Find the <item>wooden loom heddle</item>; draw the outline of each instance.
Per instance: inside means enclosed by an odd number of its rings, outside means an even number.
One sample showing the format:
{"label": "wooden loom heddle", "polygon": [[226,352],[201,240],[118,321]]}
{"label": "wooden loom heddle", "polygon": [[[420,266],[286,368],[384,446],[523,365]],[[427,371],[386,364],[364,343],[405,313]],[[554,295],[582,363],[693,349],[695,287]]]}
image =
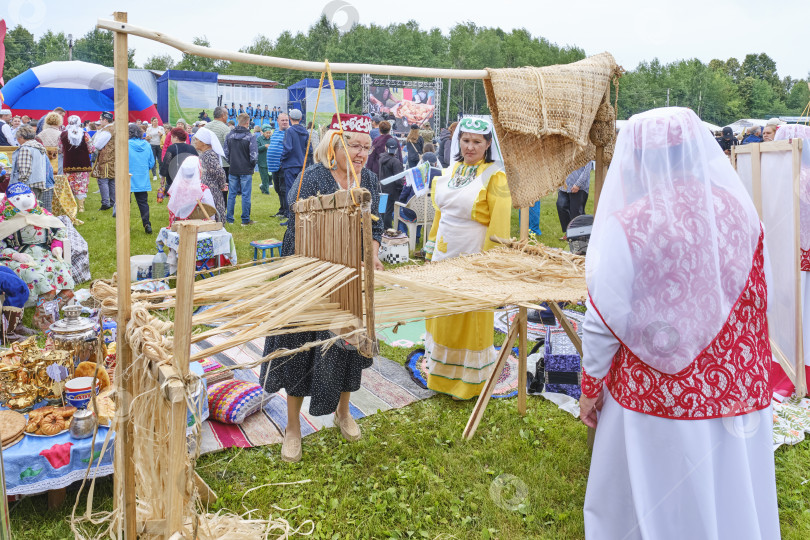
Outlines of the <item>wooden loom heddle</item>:
{"label": "wooden loom heddle", "polygon": [[[359,335],[351,341],[363,356],[373,357],[378,350],[374,329],[374,264],[372,230],[371,193],[364,188],[353,188],[297,201],[291,208],[296,215],[295,226],[296,238],[295,255],[312,257],[352,269],[359,278],[346,283],[329,296],[330,301],[336,304],[340,310],[351,313],[356,319],[355,328],[365,327],[365,335]],[[337,328],[333,331],[339,335],[345,332],[346,328]]]}

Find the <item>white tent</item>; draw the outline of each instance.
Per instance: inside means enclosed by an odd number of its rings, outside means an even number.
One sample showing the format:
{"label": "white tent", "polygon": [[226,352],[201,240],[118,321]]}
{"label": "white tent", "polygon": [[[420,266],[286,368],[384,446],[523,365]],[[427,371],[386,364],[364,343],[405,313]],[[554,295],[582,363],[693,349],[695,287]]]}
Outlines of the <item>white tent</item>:
{"label": "white tent", "polygon": [[764,127],[768,120],[760,119],[741,119],[727,126],[732,128],[734,134],[737,135],[741,133],[744,129],[749,127],[756,126]]}
{"label": "white tent", "polygon": [[[714,134],[714,132],[722,130],[722,127],[713,124],[702,120],[703,125]],[[621,130],[628,122],[628,120],[616,120],[616,127],[617,131],[621,131]],[[764,121],[763,124],[764,126]]]}

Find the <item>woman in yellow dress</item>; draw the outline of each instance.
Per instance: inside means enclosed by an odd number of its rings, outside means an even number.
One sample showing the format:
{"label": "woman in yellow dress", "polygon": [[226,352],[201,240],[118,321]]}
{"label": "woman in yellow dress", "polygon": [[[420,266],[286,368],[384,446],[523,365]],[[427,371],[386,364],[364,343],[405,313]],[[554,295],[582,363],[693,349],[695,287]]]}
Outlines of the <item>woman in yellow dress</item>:
{"label": "woman in yellow dress", "polygon": [[[493,160],[493,131],[491,123],[484,119],[467,117],[460,121],[456,130],[453,147],[458,148],[449,175],[435,178],[431,190],[436,214],[425,247],[426,258],[435,262],[460,255],[479,253],[495,246],[489,238],[493,235],[506,238],[510,236],[511,202],[506,176],[501,164]],[[497,355],[493,347],[494,312],[490,311],[475,312],[426,320],[425,349],[429,359],[428,388],[461,399],[469,399],[479,395],[484,383],[491,373]]]}

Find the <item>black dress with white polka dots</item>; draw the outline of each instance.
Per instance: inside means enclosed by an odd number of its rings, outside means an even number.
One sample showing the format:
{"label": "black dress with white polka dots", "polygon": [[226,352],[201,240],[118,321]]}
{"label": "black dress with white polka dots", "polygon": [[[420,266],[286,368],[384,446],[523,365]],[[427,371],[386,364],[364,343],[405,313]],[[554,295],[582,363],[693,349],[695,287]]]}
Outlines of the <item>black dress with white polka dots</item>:
{"label": "black dress with white polka dots", "polygon": [[[272,393],[284,388],[288,395],[298,397],[311,396],[309,414],[317,416],[335,412],[342,392],[353,392],[360,389],[362,370],[372,365],[372,359],[361,356],[356,350],[347,350],[336,344],[324,352],[319,347],[291,356],[283,357],[262,365],[260,376],[261,382],[266,391]],[[300,199],[336,192],[339,188],[329,169],[320,164],[307,168],[300,195]],[[307,343],[330,338],[329,332],[305,332],[267,337],[265,343],[264,352],[265,356],[278,348],[295,349]],[[364,168],[361,175],[361,187],[371,192],[373,213],[378,216],[380,186],[376,174]],[[281,252],[283,256],[294,254],[295,240],[295,227],[292,219],[285,233]],[[382,219],[372,222],[372,237],[379,243],[383,232]],[[289,191],[288,201],[291,205],[295,202],[300,178]]]}

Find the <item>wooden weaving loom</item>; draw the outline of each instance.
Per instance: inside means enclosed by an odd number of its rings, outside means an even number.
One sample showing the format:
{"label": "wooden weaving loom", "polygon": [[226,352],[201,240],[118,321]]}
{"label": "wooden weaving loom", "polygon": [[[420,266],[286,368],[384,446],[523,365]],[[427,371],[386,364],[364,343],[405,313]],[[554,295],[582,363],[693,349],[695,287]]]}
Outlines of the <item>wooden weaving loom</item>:
{"label": "wooden weaving loom", "polygon": [[[86,512],[85,521],[109,523],[109,536],[120,538],[256,538],[271,530],[295,533],[283,520],[243,520],[231,514],[209,515],[202,508],[201,501],[216,497],[194,473],[194,457],[189,458],[186,439],[186,410],[194,391],[194,378],[188,372],[193,324],[217,317],[243,340],[251,335],[248,327],[255,312],[247,309],[251,299],[239,299],[234,281],[241,276],[252,279],[257,291],[262,290],[263,272],[286,272],[293,266],[305,274],[296,282],[304,291],[321,263],[329,265],[333,280],[343,283],[339,289],[329,289],[326,279],[318,282],[323,298],[317,293],[290,315],[278,308],[261,329],[266,330],[276,323],[275,333],[291,332],[303,328],[336,329],[357,328],[349,333],[363,354],[373,354],[374,328],[373,292],[375,275],[370,265],[370,214],[362,210],[370,201],[361,197],[358,212],[337,194],[331,200],[299,201],[296,206],[312,217],[311,223],[302,223],[296,231],[301,252],[254,274],[244,269],[194,283],[194,259],[197,232],[213,225],[188,222],[176,222],[180,237],[174,323],[157,320],[142,303],[133,305],[129,286],[120,287],[104,303],[115,313],[118,326],[116,386],[119,398],[116,420],[114,510],[105,520]],[[212,49],[176,40],[166,34],[127,24],[127,13],[115,12],[113,20],[98,20],[97,28],[114,32],[114,95],[116,119],[128,119],[127,39],[130,34],[166,44],[183,52],[216,59],[305,71],[323,71],[326,64]],[[124,284],[130,283],[130,222],[127,123],[120,120],[114,124],[116,132],[117,280]],[[490,71],[332,63],[334,72],[404,76],[491,80]],[[518,411],[526,414],[526,334],[527,309],[524,305],[503,349],[507,350],[516,339],[520,341]],[[320,243],[318,231],[344,218],[353,232],[347,235],[355,247],[363,241],[363,262],[333,246]],[[193,307],[205,294],[214,295],[230,290],[231,314],[223,307],[218,313],[193,315]],[[151,410],[169,412],[169,424],[151,418],[135,418],[146,400],[137,394],[162,405]],[[594,193],[597,200],[605,172],[604,145],[596,142],[596,173]],[[161,478],[155,485],[141,486],[154,480],[147,465],[165,461],[170,478]],[[554,303],[550,305],[579,350],[579,339]],[[528,239],[528,206],[521,208],[520,240]],[[479,419],[489,395],[484,391],[474,413]],[[138,445],[146,445],[151,453],[139,454]],[[317,252],[332,261],[306,256]],[[136,461],[143,469],[136,478]]]}

